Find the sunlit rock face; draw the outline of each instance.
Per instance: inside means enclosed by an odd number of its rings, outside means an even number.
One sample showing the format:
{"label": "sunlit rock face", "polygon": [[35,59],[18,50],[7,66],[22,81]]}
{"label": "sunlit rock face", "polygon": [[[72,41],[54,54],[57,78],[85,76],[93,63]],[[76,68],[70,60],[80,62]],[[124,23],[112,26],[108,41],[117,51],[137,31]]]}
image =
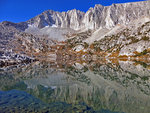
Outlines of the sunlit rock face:
{"label": "sunlit rock face", "polygon": [[48,10],[37,16],[33,18],[26,22],[29,22],[27,23],[33,25],[39,28],[42,28],[46,26],[59,27],[66,28],[79,29],[81,25],[81,21],[83,18],[84,14],[85,13],[78,10],[74,9],[75,10],[71,10],[67,12],[57,12],[50,10]]}
{"label": "sunlit rock face", "polygon": [[95,5],[95,7],[93,8],[91,8],[85,13],[78,10],[73,9],[66,12],[57,12],[50,10],[48,10],[37,16],[33,18],[28,21],[27,20],[28,24],[33,25],[39,28],[42,28],[46,26],[58,27],[65,28],[71,28],[75,30],[79,30],[84,28],[86,29],[90,29],[107,28],[109,29],[113,27],[118,24],[128,24],[131,20],[136,19],[143,16],[148,16],[150,13],[150,3],[147,1],[142,1],[144,2],[139,2],[120,4],[113,4],[110,6]]}

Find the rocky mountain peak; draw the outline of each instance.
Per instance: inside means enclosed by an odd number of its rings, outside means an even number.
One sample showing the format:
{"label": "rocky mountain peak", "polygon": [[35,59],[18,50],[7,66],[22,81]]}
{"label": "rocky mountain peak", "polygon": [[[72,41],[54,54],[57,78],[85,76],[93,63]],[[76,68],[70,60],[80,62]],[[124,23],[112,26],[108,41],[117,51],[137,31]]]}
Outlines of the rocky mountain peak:
{"label": "rocky mountain peak", "polygon": [[85,13],[75,9],[67,11],[68,12],[57,12],[52,10],[48,10],[37,16],[27,21],[28,23],[28,24],[36,26],[41,29],[42,28],[46,26],[52,26],[64,28],[70,28],[75,30],[88,29],[92,29],[92,30],[101,28],[105,28],[110,29],[117,25],[118,24],[128,24],[129,22],[142,16],[146,16],[150,15],[150,2],[148,1],[144,1],[140,2],[136,2],[120,4],[113,4],[110,6],[103,6],[99,4],[95,5],[95,7],[91,8]]}
{"label": "rocky mountain peak", "polygon": [[97,9],[99,9],[106,7],[100,4],[96,4],[94,7],[95,11]]}

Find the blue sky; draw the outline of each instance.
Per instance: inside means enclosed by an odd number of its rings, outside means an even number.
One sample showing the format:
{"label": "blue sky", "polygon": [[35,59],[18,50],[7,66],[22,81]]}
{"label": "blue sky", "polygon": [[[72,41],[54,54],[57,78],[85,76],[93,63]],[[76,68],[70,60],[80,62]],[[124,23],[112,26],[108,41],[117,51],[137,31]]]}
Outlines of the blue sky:
{"label": "blue sky", "polygon": [[94,7],[95,4],[100,4],[106,6],[110,5],[113,3],[121,3],[130,2],[141,1],[145,1],[143,0],[0,0],[0,22],[8,20],[7,21],[17,22],[26,21],[31,18],[41,13],[46,10],[51,9],[57,11],[65,11],[73,9],[77,9],[86,12],[90,7]]}

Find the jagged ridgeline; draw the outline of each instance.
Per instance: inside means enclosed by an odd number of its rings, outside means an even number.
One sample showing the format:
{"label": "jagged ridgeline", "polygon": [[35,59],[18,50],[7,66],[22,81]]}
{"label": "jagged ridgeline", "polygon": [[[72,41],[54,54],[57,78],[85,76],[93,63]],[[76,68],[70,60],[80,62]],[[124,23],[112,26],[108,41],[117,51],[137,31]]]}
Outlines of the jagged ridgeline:
{"label": "jagged ridgeline", "polygon": [[10,22],[6,21],[0,23],[0,61],[2,65],[10,65],[15,63],[26,62],[30,62],[36,60],[56,60],[58,55],[64,58],[78,58],[84,56],[83,58],[93,58],[93,54],[97,57],[101,57],[132,58],[148,58],[150,55],[150,43],[149,39],[150,35],[150,1],[143,1],[141,2],[136,2],[120,4],[113,4],[110,6],[95,5],[95,8],[90,8],[87,12],[83,12],[75,9],[64,12],[60,12],[48,10],[25,22],[17,23]]}

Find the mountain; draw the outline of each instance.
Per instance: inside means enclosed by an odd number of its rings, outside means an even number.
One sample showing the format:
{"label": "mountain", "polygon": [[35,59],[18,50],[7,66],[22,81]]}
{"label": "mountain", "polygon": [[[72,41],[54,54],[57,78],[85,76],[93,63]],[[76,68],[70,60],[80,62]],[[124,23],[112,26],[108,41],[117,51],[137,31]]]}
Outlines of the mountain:
{"label": "mountain", "polygon": [[110,6],[95,5],[95,7],[93,8],[91,8],[85,13],[75,9],[65,12],[57,12],[50,10],[48,10],[37,16],[27,21],[27,22],[29,25],[33,25],[41,29],[42,28],[46,26],[55,26],[63,28],[70,28],[75,30],[88,29],[93,29],[91,30],[102,28],[106,28],[110,29],[117,25],[118,24],[128,24],[131,20],[140,18],[142,16],[149,16],[150,14],[150,5],[149,1],[145,1],[143,2],[128,3],[122,4],[113,4]]}
{"label": "mountain", "polygon": [[[67,59],[69,57],[65,55],[70,55],[70,57],[81,57],[83,54],[88,57],[94,55],[106,57],[139,57],[148,57],[150,53],[150,38],[150,29],[149,25],[150,21],[150,1],[144,1],[140,2],[136,2],[120,4],[113,4],[110,6],[95,5],[95,8],[90,8],[87,12],[83,12],[75,9],[64,12],[59,12],[51,10],[48,10],[25,22],[17,23],[10,22],[6,21],[0,23],[0,51],[9,51],[9,55],[13,53],[22,56],[27,56],[30,58],[38,59],[49,56],[56,56],[51,54],[61,55],[61,57],[63,53]],[[7,60],[2,57],[1,61],[5,62]],[[8,61],[9,57],[5,57]]]}

